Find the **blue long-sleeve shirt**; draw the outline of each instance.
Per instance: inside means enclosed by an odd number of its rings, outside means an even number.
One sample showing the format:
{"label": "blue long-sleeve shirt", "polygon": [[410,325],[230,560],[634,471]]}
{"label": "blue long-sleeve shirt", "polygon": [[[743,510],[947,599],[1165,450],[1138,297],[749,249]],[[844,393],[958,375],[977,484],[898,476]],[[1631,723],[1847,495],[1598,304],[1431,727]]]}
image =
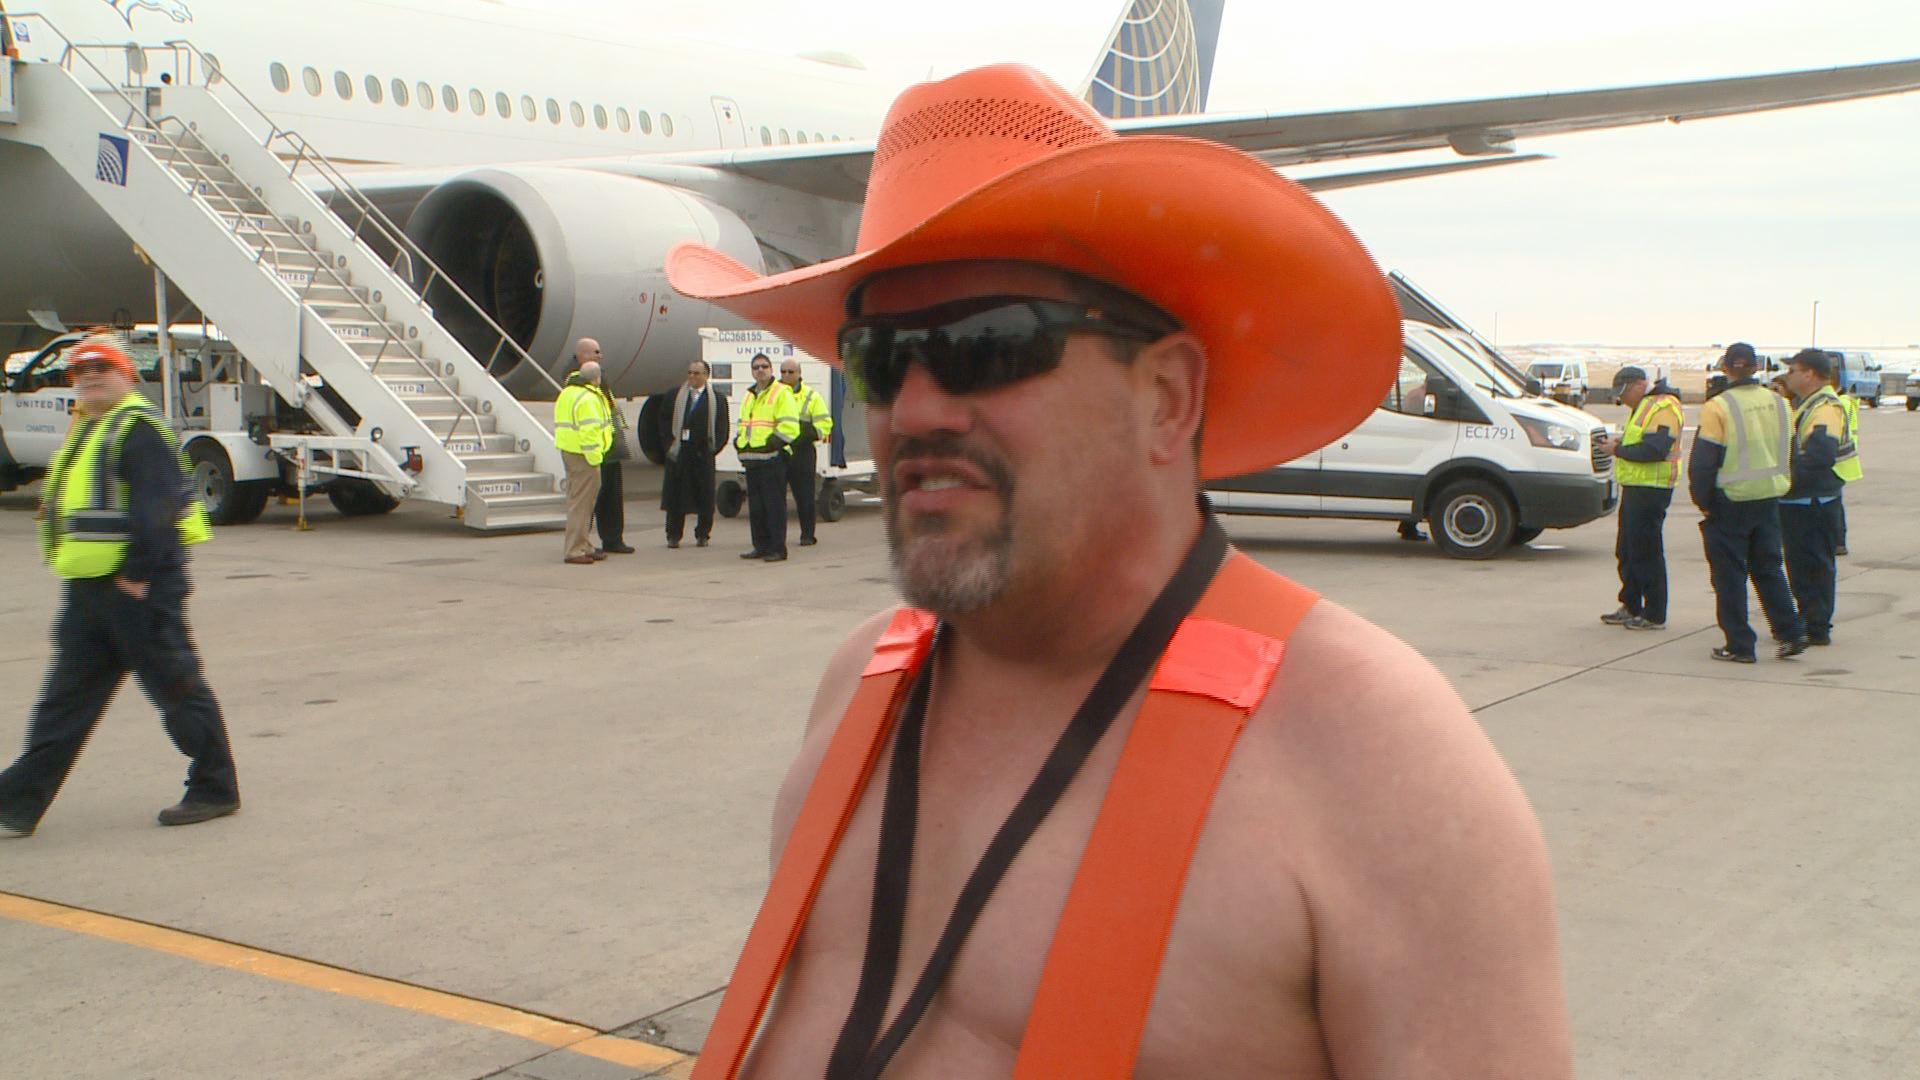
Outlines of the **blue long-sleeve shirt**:
{"label": "blue long-sleeve shirt", "polygon": [[178,532],[183,480],[176,455],[159,432],[148,422],[136,421],[131,424],[120,452],[120,477],[127,483],[130,543],[119,574],[132,581],[146,582],[161,574],[184,568],[187,559]]}

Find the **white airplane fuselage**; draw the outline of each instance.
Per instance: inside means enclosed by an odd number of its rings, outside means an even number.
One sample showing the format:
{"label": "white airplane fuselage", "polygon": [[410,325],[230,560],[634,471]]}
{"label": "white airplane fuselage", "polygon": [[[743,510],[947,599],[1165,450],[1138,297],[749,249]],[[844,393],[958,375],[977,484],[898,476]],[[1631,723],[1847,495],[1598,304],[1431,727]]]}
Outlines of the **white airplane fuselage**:
{"label": "white airplane fuselage", "polygon": [[[27,11],[10,11],[22,59],[58,62],[68,43],[159,45],[183,38],[217,62],[221,76],[282,129],[295,131],[353,176],[587,160],[669,162],[679,153],[870,140],[897,88],[856,67],[666,38],[647,30],[644,6],[631,15],[583,19],[466,0],[339,0],[323,5],[220,0],[42,0]],[[154,308],[152,278],[121,233],[43,153],[0,138],[0,211],[8,220],[6,250],[0,254],[0,326],[28,324],[30,311],[49,311],[70,326],[125,317],[149,318]],[[86,55],[116,79],[158,86],[158,70],[129,74],[124,50],[90,49]],[[824,208],[828,247],[849,236],[858,206],[837,202]],[[644,265],[665,251],[634,252],[642,272],[659,269]],[[608,188],[648,183],[606,174]],[[653,379],[642,374],[630,390],[645,393]],[[733,207],[753,223],[754,207]]]}

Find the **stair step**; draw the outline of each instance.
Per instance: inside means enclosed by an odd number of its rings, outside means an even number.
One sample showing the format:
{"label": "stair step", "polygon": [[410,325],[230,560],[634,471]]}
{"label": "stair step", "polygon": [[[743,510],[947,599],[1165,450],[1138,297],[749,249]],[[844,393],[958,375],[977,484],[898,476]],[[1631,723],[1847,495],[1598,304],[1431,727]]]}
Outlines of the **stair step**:
{"label": "stair step", "polygon": [[378,377],[404,380],[423,380],[429,384],[433,382],[427,366],[429,362],[403,353],[395,353],[367,364],[368,370]]}
{"label": "stair step", "polygon": [[461,437],[471,438],[477,435],[491,435],[497,432],[497,418],[490,414],[482,414],[475,417],[455,415],[418,416],[419,420],[435,435],[444,439],[457,431]]}
{"label": "stair step", "polygon": [[457,379],[443,377],[437,381],[423,369],[415,373],[400,375],[378,375],[379,380],[395,395],[404,398],[423,396],[438,396],[452,401],[447,395],[458,391]]}
{"label": "stair step", "polygon": [[[271,246],[261,242],[259,235],[248,229],[238,234],[241,240],[252,250],[261,255],[263,263],[281,270],[293,270],[314,271],[327,264],[323,258],[296,241],[283,242],[276,238]],[[333,275],[321,274],[320,283],[334,284]],[[336,274],[345,277],[345,270],[335,270]]]}
{"label": "stair step", "polygon": [[343,341],[365,362],[376,362],[376,357],[380,360],[410,358],[419,359],[417,352],[409,348],[409,344],[390,334],[383,334],[378,336],[360,337],[343,335]]}
{"label": "stair step", "polygon": [[[377,303],[362,304],[358,299],[341,298],[328,300],[316,298],[317,289],[307,294],[306,303],[322,320],[330,323],[340,319],[366,319],[370,309],[373,315],[384,318],[387,312],[386,305]],[[338,296],[337,287],[328,287],[336,290],[332,295]]]}
{"label": "stair step", "polygon": [[447,450],[463,460],[471,456],[482,456],[529,453],[518,448],[520,441],[512,433],[497,433],[478,435],[463,433],[448,440],[445,444]]}
{"label": "stair step", "polygon": [[263,234],[271,238],[276,248],[283,252],[291,250],[305,250],[306,246],[300,237],[269,214],[262,212],[238,212],[218,206],[213,206],[214,213],[229,231],[235,232],[243,238],[257,243],[257,238]]}
{"label": "stair step", "polygon": [[525,453],[504,451],[489,452],[455,453],[466,468],[470,479],[506,473],[533,473],[534,456],[530,451]]}
{"label": "stair step", "polygon": [[457,397],[435,390],[416,394],[395,394],[399,401],[417,415],[466,415],[470,412],[475,415],[480,415],[479,400],[471,396]]}
{"label": "stair step", "polygon": [[502,499],[534,495],[549,497],[556,495],[554,478],[547,473],[529,472],[497,473],[468,477],[467,488],[470,497],[479,497],[487,500],[490,507],[497,506]]}
{"label": "stair step", "polygon": [[394,324],[368,318],[364,309],[357,309],[348,314],[335,317],[322,317],[324,321],[342,338],[349,341],[366,340],[403,339],[404,328]]}
{"label": "stair step", "polygon": [[480,514],[470,510],[465,520],[469,527],[484,531],[527,530],[550,530],[564,528],[566,517],[564,499],[557,498],[551,506],[538,506],[501,512],[482,506]]}

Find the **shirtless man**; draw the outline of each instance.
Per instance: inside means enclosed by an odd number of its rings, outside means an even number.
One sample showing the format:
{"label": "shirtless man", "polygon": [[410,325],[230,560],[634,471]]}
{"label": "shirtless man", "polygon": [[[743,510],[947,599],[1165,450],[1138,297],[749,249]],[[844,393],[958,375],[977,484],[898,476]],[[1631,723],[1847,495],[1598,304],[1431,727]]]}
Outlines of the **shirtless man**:
{"label": "shirtless man", "polygon": [[[802,836],[842,760],[835,736],[863,714],[855,696],[905,623],[889,611],[858,628],[831,659],[774,816],[775,879],[695,1077],[734,1076],[772,972],[781,989],[740,1075],[761,1079],[869,1077],[1558,1078],[1572,1073],[1545,844],[1520,788],[1443,677],[1401,641],[1334,604],[1310,598],[1226,762],[1188,865],[1144,1017],[1119,1065],[1045,1073],[1025,1059],[1069,893],[1146,700],[1144,670],[1082,766],[996,883],[924,1010],[907,1007],[970,878],[1115,655],[1171,581],[1220,535],[1197,499],[1202,481],[1310,452],[1360,421],[1398,366],[1398,313],[1359,243],[1309,196],[1233,150],[1184,140],[1114,137],[1092,113],[1033,71],[1000,66],[908,90],[883,127],[857,254],[769,279],[693,247],[669,257],[675,287],[769,326],[816,355],[837,355],[867,402],[896,582],[909,604],[937,615],[942,628],[913,679],[929,679],[882,735],[876,763],[850,788],[851,818],[825,853],[817,898],[791,913],[780,897],[806,895]],[[1052,121],[1052,144],[996,138],[952,115],[984,100],[1005,116]],[[909,821],[910,859],[882,859],[883,818]],[[880,880],[905,893],[896,949],[881,917]],[[905,780],[894,737],[921,730],[917,781]],[[895,789],[917,787],[917,805],[900,815]]]}

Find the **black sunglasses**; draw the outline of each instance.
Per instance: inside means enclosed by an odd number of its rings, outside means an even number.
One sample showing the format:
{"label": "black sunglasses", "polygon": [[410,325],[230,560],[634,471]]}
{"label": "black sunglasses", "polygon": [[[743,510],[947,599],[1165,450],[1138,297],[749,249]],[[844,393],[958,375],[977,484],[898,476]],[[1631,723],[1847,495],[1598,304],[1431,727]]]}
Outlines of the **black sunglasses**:
{"label": "black sunglasses", "polygon": [[108,361],[87,359],[70,363],[67,368],[71,375],[76,378],[95,374],[105,374],[115,369],[115,365]]}
{"label": "black sunglasses", "polygon": [[885,406],[894,402],[913,364],[919,363],[946,393],[959,395],[1000,388],[1054,370],[1061,361],[1068,336],[1074,331],[1089,331],[1146,342],[1159,340],[1175,328],[1150,328],[1113,318],[1101,307],[1073,302],[1006,295],[974,298],[896,314],[849,317],[838,332],[838,352],[851,389],[865,402]]}

